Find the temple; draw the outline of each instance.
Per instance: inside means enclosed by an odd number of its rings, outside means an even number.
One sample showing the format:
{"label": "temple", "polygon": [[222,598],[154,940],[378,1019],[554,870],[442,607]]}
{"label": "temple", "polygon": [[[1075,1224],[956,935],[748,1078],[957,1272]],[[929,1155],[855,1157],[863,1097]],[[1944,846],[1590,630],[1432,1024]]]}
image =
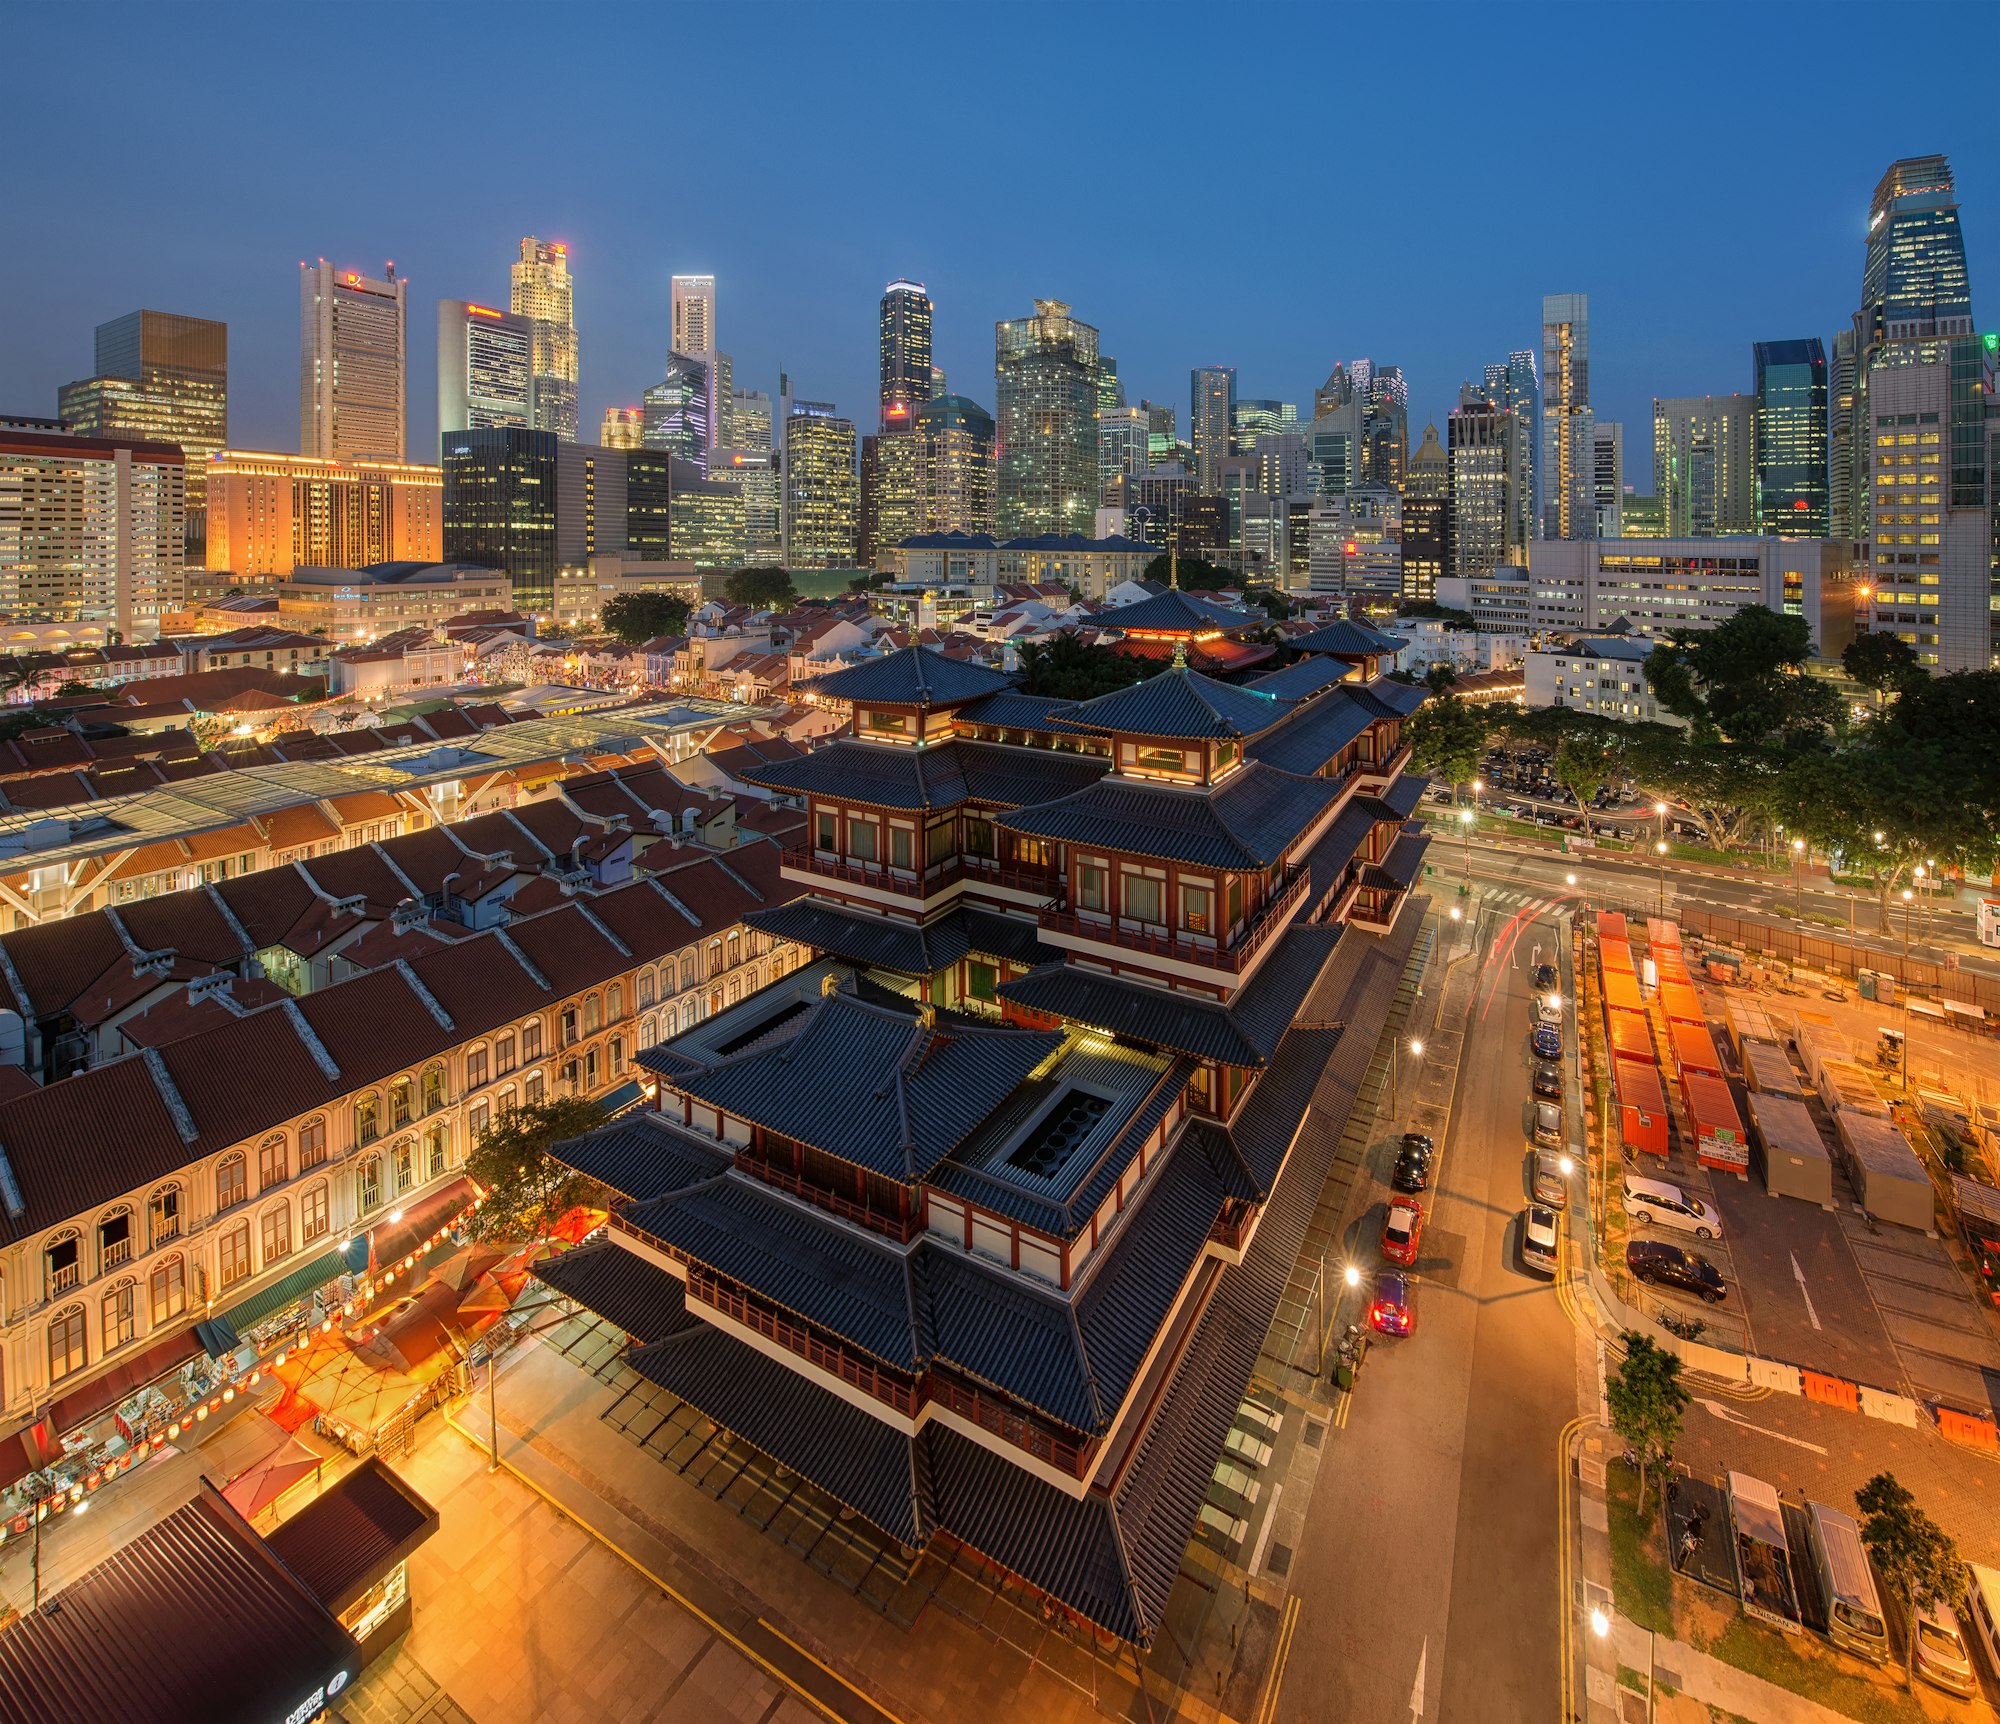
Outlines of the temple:
{"label": "temple", "polygon": [[[1150,1645],[1393,995],[1419,918],[1401,915],[1425,850],[1401,727],[1425,692],[1379,676],[1392,642],[1351,624],[1305,637],[1306,657],[1238,685],[1187,668],[1186,640],[1148,681],[1083,702],[1031,697],[1010,676],[914,646],[819,678],[812,694],[852,713],[847,732],[801,758],[744,770],[808,817],[782,872],[799,897],[750,912],[752,925],[813,950],[814,961],[638,1058],[657,1082],[653,1106],[558,1151],[615,1194],[605,1236],[543,1266],[544,1280],[632,1338],[624,1362],[912,1549],[957,1539],[1110,1635]],[[1217,628],[1203,608],[1160,616],[1188,636]]]}

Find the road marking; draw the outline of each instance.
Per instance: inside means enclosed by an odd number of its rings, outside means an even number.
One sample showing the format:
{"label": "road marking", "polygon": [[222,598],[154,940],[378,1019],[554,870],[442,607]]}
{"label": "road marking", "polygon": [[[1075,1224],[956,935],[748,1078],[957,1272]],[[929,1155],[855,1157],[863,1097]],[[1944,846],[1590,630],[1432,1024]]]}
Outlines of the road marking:
{"label": "road marking", "polygon": [[895,1720],[896,1715],[889,1712],[864,1692],[798,1642],[787,1635],[767,1619],[760,1616],[757,1620],[760,1626],[834,1680],[885,1719]]}
{"label": "road marking", "polygon": [[1424,1692],[1426,1680],[1428,1641],[1426,1637],[1423,1643],[1410,1697],[1408,1702],[1413,1719],[1422,1718],[1424,1711]]}
{"label": "road marking", "polygon": [[1276,1717],[1279,1695],[1300,1608],[1300,1599],[1296,1594],[1287,1599],[1284,1615],[1276,1641],[1272,1666],[1267,1678],[1265,1690],[1255,1716],[1256,1724],[1271,1724]]}
{"label": "road marking", "polygon": [[1573,1577],[1570,1550],[1572,1521],[1570,1467],[1570,1444],[1587,1422],[1579,1417],[1567,1422],[1557,1439],[1558,1539],[1558,1582],[1561,1641],[1559,1718],[1566,1721],[1574,1717],[1574,1619]]}
{"label": "road marking", "polygon": [[1818,1332],[1822,1328],[1809,1294],[1806,1278],[1794,1252],[1790,1254],[1793,1271],[1814,1329]]}
{"label": "road marking", "polygon": [[1826,1448],[1809,1441],[1753,1424],[1719,1402],[1702,1397],[1695,1397],[1695,1403],[1720,1420],[1823,1456],[1829,1452]]}
{"label": "road marking", "polygon": [[1253,1578],[1258,1575],[1269,1544],[1274,1536],[1277,1506],[1284,1486],[1280,1483],[1274,1486],[1263,1530],[1255,1547],[1247,1573]]}

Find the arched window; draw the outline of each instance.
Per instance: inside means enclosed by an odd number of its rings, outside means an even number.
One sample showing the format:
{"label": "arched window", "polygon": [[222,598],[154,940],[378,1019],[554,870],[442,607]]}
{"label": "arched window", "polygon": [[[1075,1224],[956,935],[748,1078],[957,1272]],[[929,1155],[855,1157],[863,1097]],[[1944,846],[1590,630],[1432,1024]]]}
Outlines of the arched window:
{"label": "arched window", "polygon": [[356,1098],[354,1105],[355,1131],[355,1141],[357,1145],[365,1145],[376,1140],[382,1134],[380,1094],[369,1092]]}
{"label": "arched window", "polygon": [[693,948],[689,948],[681,953],[679,971],[680,986],[683,990],[693,987],[697,978],[697,957]]}
{"label": "arched window", "polygon": [[289,1177],[288,1145],[284,1132],[270,1134],[259,1147],[258,1189],[260,1193],[274,1188],[286,1182]]}
{"label": "arched window", "polygon": [[80,1235],[75,1227],[60,1230],[51,1236],[44,1249],[45,1279],[44,1298],[52,1298],[77,1286],[81,1279]]}
{"label": "arched window", "polygon": [[410,1123],[413,1116],[413,1085],[408,1077],[393,1080],[390,1087],[390,1119],[392,1130]]}
{"label": "arched window", "polygon": [[357,1168],[357,1212],[365,1213],[379,1206],[383,1199],[382,1178],[382,1160],[378,1154],[363,1159]]}
{"label": "arched window", "polygon": [[130,1206],[119,1205],[100,1217],[97,1227],[99,1273],[106,1272],[129,1261],[133,1250],[133,1220]]}
{"label": "arched window", "polygon": [[596,1033],[601,1026],[601,1004],[598,994],[592,993],[585,998],[583,1012],[583,1026],[585,1035]]}
{"label": "arched window", "polygon": [[127,1277],[107,1289],[101,1297],[101,1351],[107,1354],[136,1337],[136,1279]]}
{"label": "arched window", "polygon": [[317,1116],[303,1123],[299,1129],[299,1165],[301,1173],[324,1163],[327,1155],[327,1122],[323,1116]]}
{"label": "arched window", "polygon": [[246,1157],[240,1152],[233,1152],[221,1159],[216,1172],[216,1208],[218,1212],[224,1211],[244,1201],[248,1194]]}
{"label": "arched window", "polygon": [[446,1125],[440,1122],[427,1127],[424,1134],[424,1162],[426,1178],[434,1178],[444,1173],[448,1159],[448,1133]]}
{"label": "arched window", "polygon": [[612,982],[606,990],[606,1023],[618,1021],[624,1015],[624,996],[622,983]]}
{"label": "arched window", "polygon": [[86,1362],[85,1317],[84,1305],[78,1303],[57,1313],[50,1319],[48,1333],[49,1381],[54,1384],[83,1368]]}
{"label": "arched window", "polygon": [[637,1004],[642,1009],[655,1004],[656,990],[655,970],[648,968],[640,973],[637,984]]}
{"label": "arched window", "polygon": [[169,1182],[153,1191],[148,1203],[148,1249],[155,1249],[168,1240],[179,1237],[182,1231],[183,1215],[182,1191],[178,1182]]}
{"label": "arched window", "polygon": [[734,968],[741,962],[741,937],[739,933],[733,931],[728,935],[727,948],[727,963],[730,968]]}
{"label": "arched window", "polygon": [[653,1046],[657,1039],[658,1022],[653,1016],[648,1015],[641,1022],[638,1044],[641,1048]]}
{"label": "arched window", "polygon": [[434,1064],[423,1071],[421,1081],[422,1104],[424,1113],[433,1112],[445,1105],[445,1074],[442,1066]]}
{"label": "arched window", "polygon": [[614,1077],[622,1076],[625,1068],[625,1042],[623,1036],[612,1036],[608,1044],[610,1073]]}
{"label": "arched window", "polygon": [[465,1083],[468,1091],[477,1090],[488,1081],[490,1070],[489,1049],[484,1043],[467,1050],[465,1057]]}
{"label": "arched window", "polygon": [[176,1253],[156,1262],[149,1275],[149,1314],[151,1326],[156,1328],[177,1316],[187,1307],[186,1261],[182,1254]]}

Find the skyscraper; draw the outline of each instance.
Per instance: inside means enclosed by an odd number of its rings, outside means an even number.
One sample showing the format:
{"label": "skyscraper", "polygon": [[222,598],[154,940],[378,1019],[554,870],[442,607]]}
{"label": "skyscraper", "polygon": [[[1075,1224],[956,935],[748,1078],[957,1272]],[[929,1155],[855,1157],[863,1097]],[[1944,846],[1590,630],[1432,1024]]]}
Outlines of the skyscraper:
{"label": "skyscraper", "polygon": [[547,614],[553,610],[557,555],[558,464],[561,444],[554,434],[520,425],[450,432],[441,436],[443,480],[443,548],[445,560],[503,571],[512,579],[516,606],[524,612]]}
{"label": "skyscraper", "polygon": [[1374,367],[1370,361],[1356,362],[1368,367],[1361,432],[1360,482],[1368,486],[1399,491],[1403,485],[1407,448],[1407,386],[1399,367]]}
{"label": "skyscraper", "polygon": [[1231,453],[1241,455],[1254,454],[1259,437],[1298,430],[1297,405],[1270,399],[1238,399],[1232,408]]}
{"label": "skyscraper", "polygon": [[532,327],[533,425],[553,432],[562,439],[575,440],[579,433],[579,352],[574,316],[573,289],[568,269],[566,245],[526,236],[520,242],[520,257],[511,267],[510,312],[529,320]]}
{"label": "skyscraper", "polygon": [[93,377],[60,387],[58,413],[80,436],[179,445],[185,456],[185,518],[190,547],[199,546],[204,536],[206,469],[211,458],[227,441],[227,326],[223,322],[143,309],[96,327]]}
{"label": "skyscraper", "polygon": [[1480,578],[1497,566],[1520,562],[1524,549],[1514,535],[1520,466],[1516,449],[1519,430],[1512,411],[1488,400],[1469,384],[1461,392],[1460,405],[1447,420],[1447,453],[1450,494],[1451,575]]}
{"label": "skyscraper", "polygon": [[1367,407],[1365,383],[1358,383],[1345,366],[1337,362],[1326,380],[1315,392],[1315,416],[1307,432],[1309,487],[1314,494],[1326,497],[1336,496],[1361,483],[1363,431]]}
{"label": "skyscraper", "polygon": [[438,427],[442,436],[461,430],[511,426],[534,428],[537,422],[536,376],[534,369],[534,324],[530,319],[466,301],[440,300],[437,307],[438,329],[437,374]]}
{"label": "skyscraper", "polygon": [[773,413],[771,396],[765,391],[733,390],[726,425],[728,448],[772,450]]}
{"label": "skyscraper", "polygon": [[224,450],[210,462],[208,567],[246,577],[285,577],[298,567],[361,568],[384,561],[438,562],[442,556],[442,472],[438,465],[362,460],[344,464],[293,454]]}
{"label": "skyscraper", "polygon": [[1828,490],[1828,375],[1823,345],[1815,338],[1754,344],[1753,458],[1758,532],[1766,536],[1824,539],[1831,532]]}
{"label": "skyscraper", "polygon": [[600,444],[606,448],[629,450],[643,446],[644,409],[640,407],[606,407],[601,423]]}
{"label": "skyscraper", "polygon": [[894,408],[904,417],[890,427],[861,438],[860,483],[859,560],[864,567],[880,566],[888,549],[923,530],[922,442],[914,426],[908,422],[909,406],[899,401]]}
{"label": "skyscraper", "polygon": [[392,262],[381,280],[339,270],[322,258],[314,265],[301,264],[301,452],[334,461],[370,457],[404,460],[406,450],[407,400],[407,282],[397,277]]}
{"label": "skyscraper", "polygon": [[933,304],[921,284],[901,279],[889,283],[878,306],[880,424],[885,429],[909,429],[917,407],[930,398]]}
{"label": "skyscraper", "polygon": [[1623,489],[1623,449],[1622,422],[1595,421],[1593,425],[1593,504],[1595,512],[1595,537],[1614,538],[1619,536]]}
{"label": "skyscraper", "polygon": [[669,353],[664,381],[644,391],[642,443],[647,448],[662,449],[705,470],[711,439],[709,432],[710,369],[706,360],[677,351]]}
{"label": "skyscraper", "polygon": [[711,453],[707,485],[736,485],[743,497],[744,562],[754,566],[778,565],[783,559],[783,500],[776,456],[768,446],[768,434],[765,445],[718,448]]}
{"label": "skyscraper", "polygon": [[1516,543],[1524,548],[1535,538],[1540,517],[1540,492],[1541,388],[1534,351],[1514,350],[1501,369],[1500,389],[1488,397],[1513,412],[1516,429],[1516,466],[1519,479],[1515,501],[1517,520],[1513,534]]}
{"label": "skyscraper", "polygon": [[858,536],[859,497],[856,473],[856,430],[851,420],[817,412],[794,412],[786,423],[783,482],[785,502],[785,566],[799,568],[851,566],[855,560]]}
{"label": "skyscraper", "polygon": [[1093,532],[1099,493],[1098,470],[1099,331],[1071,316],[1067,302],[1037,299],[1033,316],[996,324],[996,415],[999,450],[999,531],[1006,536]]}
{"label": "skyscraper", "polygon": [[1143,475],[1151,467],[1150,442],[1150,417],[1144,406],[1127,406],[1100,410],[1098,424],[1100,503],[1110,504],[1111,493],[1120,481]]}
{"label": "skyscraper", "polygon": [[1577,293],[1545,296],[1543,303],[1541,382],[1541,537],[1552,539],[1591,538],[1595,533],[1593,416],[1589,396],[1588,295]]}
{"label": "skyscraper", "polygon": [[1755,397],[1744,394],[1654,400],[1654,494],[1665,503],[1669,537],[1698,538],[1754,534],[1758,531],[1752,421]]}
{"label": "skyscraper", "polygon": [[675,275],[672,279],[672,314],[671,349],[678,352],[704,358],[716,347],[715,311],[716,280],[713,275]]}
{"label": "skyscraper", "polygon": [[993,418],[979,404],[965,397],[946,394],[922,405],[917,413],[917,431],[921,440],[923,520],[922,531],[992,533],[995,529],[995,443]]}
{"label": "skyscraper", "polygon": [[1194,461],[1193,476],[1197,490],[1204,495],[1216,495],[1220,488],[1220,461],[1229,454],[1237,381],[1233,367],[1206,366],[1190,370],[1190,432]]}
{"label": "skyscraper", "polygon": [[1852,327],[1836,332],[1828,390],[1829,490],[1830,536],[1852,542],[1858,535],[1855,493],[1857,472],[1865,473],[1865,464],[1854,459],[1858,387],[1856,338]]}
{"label": "skyscraper", "polygon": [[1854,397],[1842,458],[1844,471],[1835,477],[1833,489],[1846,495],[1852,537],[1869,537],[1870,410],[1867,403],[1868,378],[1885,343],[1966,336],[1973,332],[1969,280],[1952,171],[1945,156],[1932,155],[1893,162],[1876,187],[1871,203],[1861,303],[1852,320]]}
{"label": "skyscraper", "polygon": [[1450,462],[1434,424],[1427,424],[1418,449],[1410,456],[1406,470],[1401,510],[1403,597],[1422,600],[1434,598],[1437,580],[1450,571]]}

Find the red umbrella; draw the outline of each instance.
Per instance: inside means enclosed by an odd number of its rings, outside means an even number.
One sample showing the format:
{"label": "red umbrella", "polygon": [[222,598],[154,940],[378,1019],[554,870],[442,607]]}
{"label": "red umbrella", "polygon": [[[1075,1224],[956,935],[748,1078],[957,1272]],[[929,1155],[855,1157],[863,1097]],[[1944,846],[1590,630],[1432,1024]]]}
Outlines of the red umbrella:
{"label": "red umbrella", "polygon": [[250,1469],[224,1487],[223,1496],[247,1519],[251,1519],[304,1479],[315,1474],[322,1464],[322,1458],[293,1439],[284,1449],[260,1466]]}

